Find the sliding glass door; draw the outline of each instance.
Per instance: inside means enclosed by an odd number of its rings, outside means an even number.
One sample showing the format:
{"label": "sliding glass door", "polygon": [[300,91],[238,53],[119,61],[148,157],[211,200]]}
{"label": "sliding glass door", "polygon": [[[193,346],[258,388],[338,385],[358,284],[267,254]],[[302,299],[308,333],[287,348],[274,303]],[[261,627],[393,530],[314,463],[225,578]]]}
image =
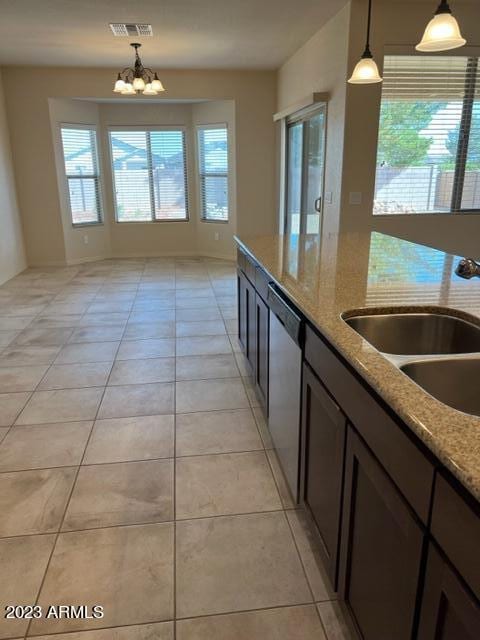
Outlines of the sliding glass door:
{"label": "sliding glass door", "polygon": [[323,196],[326,112],[324,104],[297,118],[291,118],[287,121],[286,130],[286,191],[285,214],[285,232],[289,234],[309,233],[316,234],[320,232]]}

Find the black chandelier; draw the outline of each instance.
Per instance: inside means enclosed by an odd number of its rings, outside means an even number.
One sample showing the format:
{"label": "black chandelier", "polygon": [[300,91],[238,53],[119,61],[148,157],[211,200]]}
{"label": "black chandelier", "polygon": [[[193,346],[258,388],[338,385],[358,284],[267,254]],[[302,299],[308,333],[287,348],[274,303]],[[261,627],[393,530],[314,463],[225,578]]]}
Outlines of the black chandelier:
{"label": "black chandelier", "polygon": [[135,60],[133,68],[127,67],[118,73],[117,79],[115,83],[113,91],[125,95],[136,95],[141,93],[148,96],[153,96],[165,90],[162,83],[158,77],[157,73],[155,73],[149,68],[143,66],[138,50],[142,45],[138,43],[130,43],[135,50]]}

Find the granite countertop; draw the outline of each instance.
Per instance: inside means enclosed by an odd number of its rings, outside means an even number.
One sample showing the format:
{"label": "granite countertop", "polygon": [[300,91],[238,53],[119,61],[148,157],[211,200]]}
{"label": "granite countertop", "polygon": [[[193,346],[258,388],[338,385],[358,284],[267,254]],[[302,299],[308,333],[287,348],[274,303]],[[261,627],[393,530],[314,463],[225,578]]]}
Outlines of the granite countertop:
{"label": "granite countertop", "polygon": [[459,258],[430,248],[378,233],[316,235],[237,237],[236,242],[258,262],[311,322],[405,423],[476,498],[480,501],[480,418],[460,412],[438,401],[418,386],[343,321],[342,314],[373,308],[389,311],[396,308],[424,311],[429,308],[446,308],[480,325],[480,280],[465,281],[453,273]]}

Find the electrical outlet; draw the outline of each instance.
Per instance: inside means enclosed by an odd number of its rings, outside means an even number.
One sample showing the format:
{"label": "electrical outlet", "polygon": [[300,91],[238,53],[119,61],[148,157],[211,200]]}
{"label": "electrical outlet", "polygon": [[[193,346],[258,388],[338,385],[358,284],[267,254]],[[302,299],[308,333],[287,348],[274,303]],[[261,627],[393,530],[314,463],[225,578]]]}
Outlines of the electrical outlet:
{"label": "electrical outlet", "polygon": [[85,246],[86,245],[88,244],[89,240],[88,235],[84,235],[83,238]]}
{"label": "electrical outlet", "polygon": [[325,194],[325,203],[328,204],[332,204],[333,202],[333,192],[331,191],[326,191]]}
{"label": "electrical outlet", "polygon": [[220,233],[216,232],[215,231],[214,236],[215,241],[218,241],[219,239],[219,234]]}

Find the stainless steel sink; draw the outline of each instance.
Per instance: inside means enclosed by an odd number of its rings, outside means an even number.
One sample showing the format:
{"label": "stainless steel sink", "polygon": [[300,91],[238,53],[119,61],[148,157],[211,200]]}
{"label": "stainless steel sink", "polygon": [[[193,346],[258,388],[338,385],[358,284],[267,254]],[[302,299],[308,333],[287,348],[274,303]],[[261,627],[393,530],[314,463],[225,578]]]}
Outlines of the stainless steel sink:
{"label": "stainless steel sink", "polygon": [[459,354],[480,352],[480,327],[463,319],[443,313],[393,313],[377,315],[361,315],[345,318],[345,322],[382,353],[397,355],[422,355]]}
{"label": "stainless steel sink", "polygon": [[408,363],[400,367],[402,371],[432,396],[444,403],[460,411],[480,417],[480,395],[479,390],[480,368],[480,355],[479,357],[463,359],[461,358],[422,360]]}

